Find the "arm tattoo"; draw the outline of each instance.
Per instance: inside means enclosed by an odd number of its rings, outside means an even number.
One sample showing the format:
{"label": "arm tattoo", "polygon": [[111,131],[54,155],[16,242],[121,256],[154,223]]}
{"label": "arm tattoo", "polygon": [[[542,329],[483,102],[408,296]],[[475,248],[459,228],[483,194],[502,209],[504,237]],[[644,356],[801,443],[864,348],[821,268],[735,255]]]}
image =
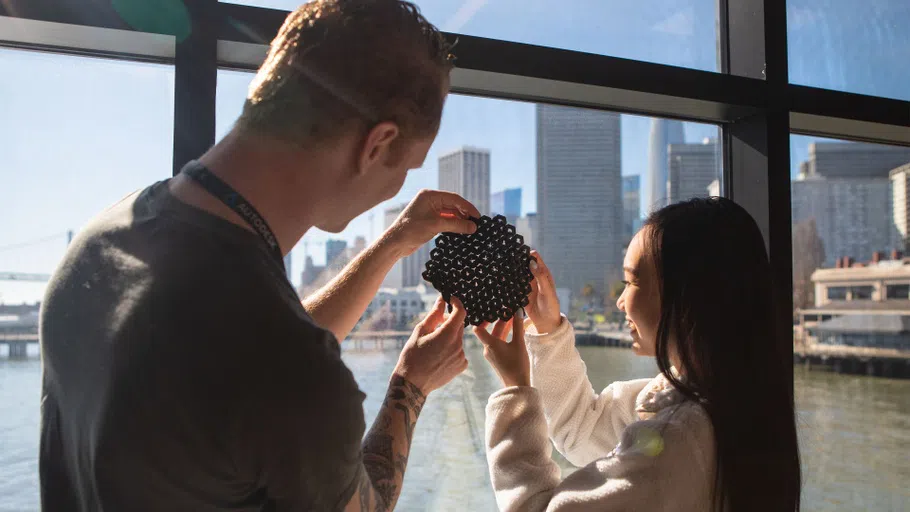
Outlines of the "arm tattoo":
{"label": "arm tattoo", "polygon": [[372,510],[368,503],[373,500],[376,511],[387,511],[392,509],[399,495],[410,450],[415,425],[426,399],[425,395],[416,386],[396,374],[392,379],[385,399],[378,415],[363,444],[363,464],[368,477],[361,482],[360,494],[362,510]]}

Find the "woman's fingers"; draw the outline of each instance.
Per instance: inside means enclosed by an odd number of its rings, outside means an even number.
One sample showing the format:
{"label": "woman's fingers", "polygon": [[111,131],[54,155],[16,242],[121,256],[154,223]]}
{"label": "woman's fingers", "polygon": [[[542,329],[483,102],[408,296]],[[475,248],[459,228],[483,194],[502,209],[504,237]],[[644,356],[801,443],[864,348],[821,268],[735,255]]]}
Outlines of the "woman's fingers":
{"label": "woman's fingers", "polygon": [[495,324],[492,331],[492,336],[497,339],[501,340],[505,340],[505,334],[507,333],[512,321],[512,319],[506,321],[498,320]]}

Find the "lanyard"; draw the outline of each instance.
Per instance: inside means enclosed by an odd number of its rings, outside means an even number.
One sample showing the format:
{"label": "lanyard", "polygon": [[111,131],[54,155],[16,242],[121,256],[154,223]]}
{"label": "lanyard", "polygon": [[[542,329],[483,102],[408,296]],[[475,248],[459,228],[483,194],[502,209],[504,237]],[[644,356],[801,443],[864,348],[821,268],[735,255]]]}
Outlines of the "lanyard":
{"label": "lanyard", "polygon": [[276,238],[267,223],[253,206],[241,195],[230,186],[197,161],[191,161],[183,168],[182,172],[201,186],[208,192],[229,207],[244,219],[260,236],[269,248],[280,266],[284,269],[284,262],[282,253]]}

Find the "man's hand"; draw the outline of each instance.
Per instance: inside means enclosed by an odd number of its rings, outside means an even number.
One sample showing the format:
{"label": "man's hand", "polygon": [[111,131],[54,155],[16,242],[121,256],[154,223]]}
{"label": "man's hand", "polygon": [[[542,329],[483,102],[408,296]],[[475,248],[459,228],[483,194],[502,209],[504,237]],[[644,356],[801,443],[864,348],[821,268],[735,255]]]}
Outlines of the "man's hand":
{"label": "man's hand", "polygon": [[[530,362],[524,337],[524,321],[522,311],[518,310],[512,319],[505,321],[500,320],[496,322],[491,333],[486,330],[488,322],[474,328],[474,332],[484,346],[484,356],[494,369],[505,386],[530,386]],[[512,331],[512,340],[507,343],[506,338],[510,327]]]}
{"label": "man's hand", "polygon": [[411,254],[438,234],[444,232],[468,234],[476,232],[476,225],[469,217],[479,218],[481,214],[475,206],[457,194],[448,192],[429,190],[421,190],[402,212],[393,224],[382,234],[382,241],[391,246],[403,257]]}
{"label": "man's hand", "polygon": [[531,252],[532,259],[530,265],[534,279],[532,283],[532,290],[529,296],[529,304],[525,309],[530,319],[534,324],[539,334],[554,332],[561,322],[560,306],[553,277],[537,250]]}
{"label": "man's hand", "polygon": [[445,385],[466,369],[468,365],[463,349],[464,321],[466,313],[461,301],[452,297],[453,312],[446,317],[445,312],[445,303],[440,297],[436,302],[433,309],[428,315],[415,329],[411,337],[402,350],[394,375],[399,376],[417,387],[425,395]]}

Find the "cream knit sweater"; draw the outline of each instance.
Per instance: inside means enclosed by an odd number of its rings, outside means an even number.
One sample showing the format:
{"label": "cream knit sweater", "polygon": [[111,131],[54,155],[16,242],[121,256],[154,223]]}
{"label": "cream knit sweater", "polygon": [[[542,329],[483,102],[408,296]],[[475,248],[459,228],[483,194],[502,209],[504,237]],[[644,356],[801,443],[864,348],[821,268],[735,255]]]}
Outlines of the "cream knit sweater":
{"label": "cream knit sweater", "polygon": [[[502,511],[687,511],[706,512],[712,510],[711,501],[714,478],[714,450],[712,429],[708,417],[700,405],[686,400],[661,374],[657,378],[613,383],[597,395],[587,377],[586,367],[574,345],[574,329],[564,317],[559,328],[553,333],[538,335],[531,325],[526,335],[532,366],[531,387],[509,387],[492,394],[486,409],[486,435],[488,464],[498,506]],[[562,481],[559,467],[551,460],[551,446],[548,438],[569,461],[582,468]]]}

